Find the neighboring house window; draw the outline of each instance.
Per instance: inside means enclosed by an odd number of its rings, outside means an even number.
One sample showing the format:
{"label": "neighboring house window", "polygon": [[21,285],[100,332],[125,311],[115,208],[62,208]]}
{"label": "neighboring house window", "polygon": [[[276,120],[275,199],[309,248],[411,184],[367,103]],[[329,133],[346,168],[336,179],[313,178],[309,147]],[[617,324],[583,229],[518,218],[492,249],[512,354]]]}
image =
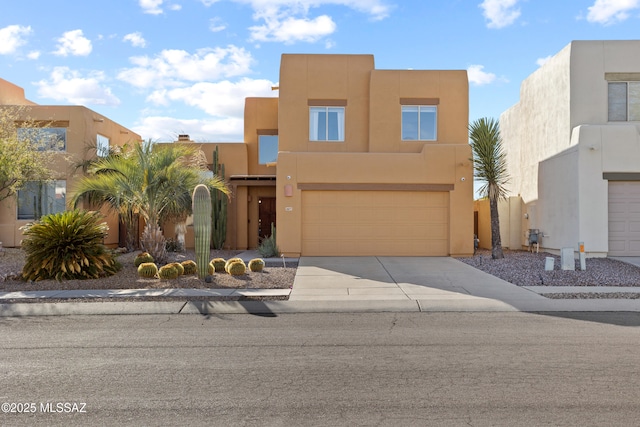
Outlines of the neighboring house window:
{"label": "neighboring house window", "polygon": [[345,107],[339,106],[312,106],[310,109],[310,141],[344,141],[345,117]]}
{"label": "neighboring house window", "polygon": [[266,164],[276,163],[278,154],[278,135],[259,135],[259,164],[265,165]]}
{"label": "neighboring house window", "polygon": [[108,156],[110,147],[110,140],[108,137],[98,134],[97,133],[96,144],[96,150],[97,156],[101,157],[105,157]]}
{"label": "neighboring house window", "polygon": [[631,82],[609,82],[608,87],[608,121],[640,121],[640,82],[633,81]]}
{"label": "neighboring house window", "polygon": [[23,188],[18,191],[17,196],[18,202],[17,211],[17,220],[36,220],[44,215],[66,211],[66,180],[55,180],[53,181],[35,181],[27,182]]}
{"label": "neighboring house window", "polygon": [[407,141],[433,141],[437,139],[437,106],[433,105],[402,105],[402,140]]}
{"label": "neighboring house window", "polygon": [[18,128],[18,135],[19,139],[28,140],[37,147],[38,151],[66,151],[67,128],[49,127],[44,127],[42,128]]}

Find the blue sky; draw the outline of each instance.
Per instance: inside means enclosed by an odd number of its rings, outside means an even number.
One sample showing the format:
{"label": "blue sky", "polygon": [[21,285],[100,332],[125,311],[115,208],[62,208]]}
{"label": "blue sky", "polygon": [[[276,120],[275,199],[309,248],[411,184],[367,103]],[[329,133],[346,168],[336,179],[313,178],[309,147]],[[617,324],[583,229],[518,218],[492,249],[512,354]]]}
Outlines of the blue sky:
{"label": "blue sky", "polygon": [[242,141],[243,99],[248,96],[278,96],[270,87],[278,83],[280,55],[284,53],[373,53],[377,69],[468,69],[470,84],[470,118],[495,117],[518,101],[520,82],[572,40],[640,39],[640,0],[409,0],[114,0],[110,2],[25,0],[20,2],[3,0],[0,15],[0,77],[24,88],[27,98],[39,104],[86,106],[155,141],[174,141],[179,133],[188,133],[195,141]]}

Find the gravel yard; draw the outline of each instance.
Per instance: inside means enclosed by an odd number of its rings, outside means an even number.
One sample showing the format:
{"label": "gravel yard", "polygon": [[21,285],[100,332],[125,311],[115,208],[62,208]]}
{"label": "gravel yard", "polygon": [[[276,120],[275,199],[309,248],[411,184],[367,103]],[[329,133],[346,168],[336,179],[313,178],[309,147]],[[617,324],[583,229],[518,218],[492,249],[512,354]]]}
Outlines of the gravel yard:
{"label": "gravel yard", "polygon": [[[70,280],[59,282],[52,280],[46,280],[34,282],[27,282],[14,278],[20,274],[25,261],[25,254],[21,249],[11,248],[5,248],[4,255],[0,254],[0,291],[57,290],[72,290],[81,289],[85,290],[102,289],[150,289],[173,288],[272,288],[289,289],[293,284],[297,265],[287,264],[285,269],[280,261],[277,265],[267,265],[262,273],[250,272],[242,276],[234,276],[224,273],[214,273],[213,283],[206,283],[195,275],[181,276],[177,279],[171,280],[147,279],[138,277],[137,270],[134,264],[134,260],[139,251],[119,255],[117,259],[122,265],[122,269],[115,275],[99,279],[89,280]],[[183,253],[169,253],[170,261],[183,261],[187,259],[195,260],[195,255],[191,250]],[[236,255],[242,251],[219,251],[211,250],[211,258],[220,257],[228,259]]]}
{"label": "gravel yard", "polygon": [[[560,270],[560,257],[547,253],[533,253],[525,251],[518,251],[504,250],[504,259],[492,260],[490,250],[479,250],[475,256],[466,258],[459,258],[459,260],[478,269],[519,286],[584,286],[587,291],[588,287],[601,286],[626,287],[640,287],[640,268],[620,261],[608,258],[586,258],[586,271],[580,271],[579,260],[575,261],[576,271]],[[613,298],[640,299],[639,293],[620,292],[606,293],[583,292],[574,293],[545,293],[545,297],[555,299],[609,299]],[[554,271],[545,271],[545,257],[554,257]]]}

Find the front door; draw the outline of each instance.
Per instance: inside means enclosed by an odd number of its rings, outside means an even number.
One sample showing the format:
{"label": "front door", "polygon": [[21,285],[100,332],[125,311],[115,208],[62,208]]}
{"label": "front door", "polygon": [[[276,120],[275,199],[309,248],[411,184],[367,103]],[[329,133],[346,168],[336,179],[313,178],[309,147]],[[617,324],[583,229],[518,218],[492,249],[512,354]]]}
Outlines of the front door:
{"label": "front door", "polygon": [[271,236],[271,224],[273,223],[275,227],[276,219],[276,197],[260,197],[258,202],[259,204],[259,218],[258,231],[260,239]]}

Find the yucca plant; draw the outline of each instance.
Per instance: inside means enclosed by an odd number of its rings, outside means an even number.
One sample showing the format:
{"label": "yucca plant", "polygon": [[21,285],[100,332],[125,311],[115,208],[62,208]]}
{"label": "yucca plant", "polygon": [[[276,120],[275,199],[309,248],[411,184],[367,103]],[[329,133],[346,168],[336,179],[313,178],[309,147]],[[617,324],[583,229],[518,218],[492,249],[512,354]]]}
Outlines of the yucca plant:
{"label": "yucca plant", "polygon": [[103,240],[107,233],[108,228],[99,212],[78,210],[74,210],[42,216],[39,220],[21,227],[24,236],[22,247],[27,255],[22,275],[25,280],[40,280],[55,279],[59,281],[63,280],[96,278],[113,275],[118,271],[120,267],[113,255],[103,244]]}

